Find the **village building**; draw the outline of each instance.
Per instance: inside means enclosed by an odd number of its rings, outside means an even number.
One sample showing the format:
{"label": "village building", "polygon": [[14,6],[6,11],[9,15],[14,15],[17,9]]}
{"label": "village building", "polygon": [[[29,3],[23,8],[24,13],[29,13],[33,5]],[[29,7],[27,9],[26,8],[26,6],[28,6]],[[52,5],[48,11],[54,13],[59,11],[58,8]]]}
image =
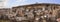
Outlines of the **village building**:
{"label": "village building", "polygon": [[[60,9],[60,5],[59,4],[55,4],[43,3],[38,4],[40,3],[36,4],[33,4],[20,6],[14,7],[12,9],[13,12],[17,13],[18,16],[24,17],[25,16],[29,18],[29,19],[34,19],[34,21],[35,22],[39,22],[39,19],[42,18],[43,20],[43,22],[47,22],[45,18],[50,18],[53,22],[57,19],[56,18],[60,17],[59,15],[58,17],[59,13],[58,15]],[[33,21],[33,20],[32,20],[32,21]]]}
{"label": "village building", "polygon": [[1,14],[6,15],[7,15],[9,19],[19,21],[25,21],[26,20],[28,22],[56,22],[56,19],[59,18],[60,18],[60,4],[55,4],[43,3],[39,3],[35,4],[25,5],[13,7],[10,9],[0,9],[0,15],[3,15]]}

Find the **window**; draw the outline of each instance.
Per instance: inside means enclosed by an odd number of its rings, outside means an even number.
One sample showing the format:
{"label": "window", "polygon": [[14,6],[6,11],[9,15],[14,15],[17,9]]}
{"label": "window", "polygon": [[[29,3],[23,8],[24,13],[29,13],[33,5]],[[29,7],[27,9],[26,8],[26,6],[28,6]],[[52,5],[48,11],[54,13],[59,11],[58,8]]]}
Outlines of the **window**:
{"label": "window", "polygon": [[45,7],[45,10],[48,10],[48,7]]}

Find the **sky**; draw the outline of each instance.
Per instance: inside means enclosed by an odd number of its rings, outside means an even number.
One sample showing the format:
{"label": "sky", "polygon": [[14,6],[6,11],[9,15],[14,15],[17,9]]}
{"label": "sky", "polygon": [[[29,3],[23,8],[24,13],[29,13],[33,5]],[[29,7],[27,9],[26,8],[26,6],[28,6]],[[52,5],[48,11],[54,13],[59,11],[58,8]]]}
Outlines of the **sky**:
{"label": "sky", "polygon": [[6,7],[10,7],[9,8],[16,6],[25,5],[29,4],[40,3],[51,3],[60,4],[60,0],[8,0],[7,4],[6,2]]}

